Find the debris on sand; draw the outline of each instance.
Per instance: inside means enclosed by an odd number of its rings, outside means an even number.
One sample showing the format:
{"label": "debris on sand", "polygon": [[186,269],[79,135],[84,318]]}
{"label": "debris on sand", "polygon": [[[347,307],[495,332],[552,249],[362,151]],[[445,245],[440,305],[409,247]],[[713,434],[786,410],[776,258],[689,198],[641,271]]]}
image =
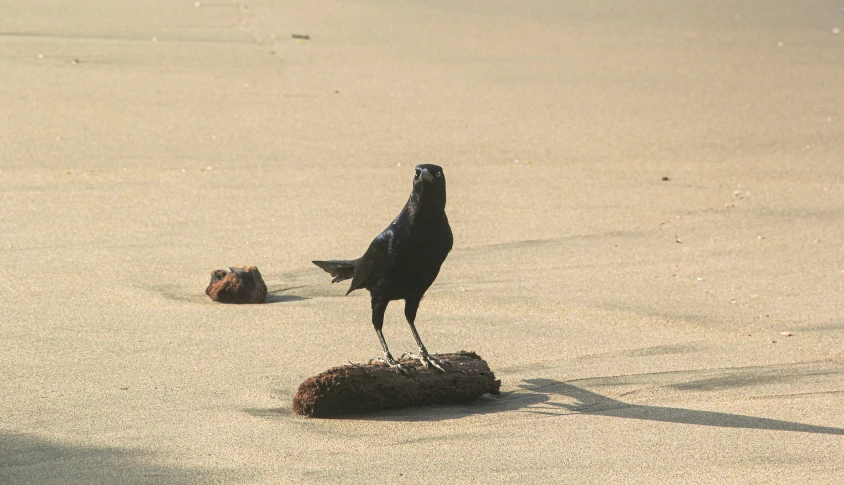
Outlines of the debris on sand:
{"label": "debris on sand", "polygon": [[214,270],[211,275],[211,280],[206,290],[206,294],[214,301],[224,303],[247,304],[262,303],[267,295],[267,288],[257,267],[253,266],[234,266],[227,269]]}

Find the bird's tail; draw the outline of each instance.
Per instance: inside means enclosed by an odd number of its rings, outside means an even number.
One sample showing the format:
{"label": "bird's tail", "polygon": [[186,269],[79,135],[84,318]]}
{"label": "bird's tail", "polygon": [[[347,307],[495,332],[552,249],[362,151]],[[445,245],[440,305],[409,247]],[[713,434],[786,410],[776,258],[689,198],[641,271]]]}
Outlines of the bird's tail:
{"label": "bird's tail", "polygon": [[313,261],[313,263],[334,277],[331,283],[336,283],[353,277],[355,269],[359,259],[354,260],[339,260],[317,261]]}

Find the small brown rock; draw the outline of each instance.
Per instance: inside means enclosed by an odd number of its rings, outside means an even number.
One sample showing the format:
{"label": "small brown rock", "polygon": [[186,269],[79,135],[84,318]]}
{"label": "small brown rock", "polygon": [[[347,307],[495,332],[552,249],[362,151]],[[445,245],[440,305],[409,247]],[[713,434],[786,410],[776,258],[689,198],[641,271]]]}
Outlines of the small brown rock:
{"label": "small brown rock", "polygon": [[234,266],[227,269],[214,270],[211,274],[211,280],[206,290],[206,293],[214,302],[244,304],[249,303],[262,303],[267,295],[267,288],[257,267],[253,266]]}

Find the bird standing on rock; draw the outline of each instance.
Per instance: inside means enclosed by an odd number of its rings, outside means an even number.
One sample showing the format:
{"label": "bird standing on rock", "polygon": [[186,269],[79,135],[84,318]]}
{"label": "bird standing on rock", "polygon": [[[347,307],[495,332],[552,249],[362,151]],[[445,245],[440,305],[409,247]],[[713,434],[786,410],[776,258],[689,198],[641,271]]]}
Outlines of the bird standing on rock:
{"label": "bird standing on rock", "polygon": [[406,374],[411,368],[395,360],[389,350],[382,332],[386,308],[391,300],[405,300],[405,315],[419,348],[419,355],[408,354],[417,359],[426,367],[433,367],[444,372],[442,363],[428,353],[414,325],[418,308],[424,294],[436,278],[442,264],[453,246],[453,235],[445,212],[446,196],[445,176],[441,167],[429,164],[416,166],[412,192],[404,208],[388,227],[374,239],[363,256],[354,260],[312,261],[318,266],[333,276],[332,283],[352,279],[347,295],[357,289],[368,289],[371,295],[372,321],[384,352],[384,359],[377,359]]}

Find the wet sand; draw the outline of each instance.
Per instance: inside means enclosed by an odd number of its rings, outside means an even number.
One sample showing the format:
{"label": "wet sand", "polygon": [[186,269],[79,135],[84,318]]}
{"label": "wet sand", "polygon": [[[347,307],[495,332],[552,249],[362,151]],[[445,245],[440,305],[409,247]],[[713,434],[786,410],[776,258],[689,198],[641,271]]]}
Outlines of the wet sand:
{"label": "wet sand", "polygon": [[[844,475],[844,354],[843,161],[844,12],[840,1],[774,2],[550,2],[269,2],[78,1],[41,0],[0,5],[0,257],[6,276],[0,296],[0,482],[19,483],[566,483],[839,483]],[[445,167],[455,247],[419,310],[418,329],[432,352],[477,351],[501,378],[503,395],[464,406],[410,409],[340,420],[310,420],[291,415],[290,403],[300,381],[333,366],[364,361],[380,353],[365,291],[348,295],[310,260],[357,257],[405,204],[415,163],[436,163]],[[258,265],[269,287],[268,305],[215,305],[203,294],[212,270],[236,264]],[[397,352],[416,348],[398,302],[388,308],[385,336]]]}

